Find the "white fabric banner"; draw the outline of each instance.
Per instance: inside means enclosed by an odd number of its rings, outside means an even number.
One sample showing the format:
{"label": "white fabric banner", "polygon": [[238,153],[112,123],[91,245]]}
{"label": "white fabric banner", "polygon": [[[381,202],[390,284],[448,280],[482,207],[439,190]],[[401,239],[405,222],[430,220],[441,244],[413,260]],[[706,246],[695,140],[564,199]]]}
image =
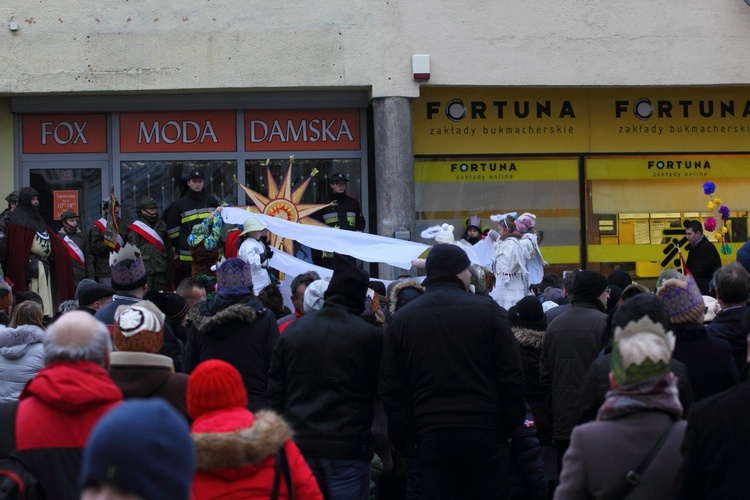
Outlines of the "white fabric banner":
{"label": "white fabric banner", "polygon": [[[223,207],[221,212],[224,222],[228,224],[243,224],[246,219],[251,216],[265,223],[269,231],[279,236],[292,239],[310,247],[320,250],[348,255],[366,262],[382,262],[398,268],[411,269],[411,261],[430,247],[424,244],[364,233],[310,225],[295,223],[261,214],[255,213],[235,207]],[[272,267],[277,267],[271,262]]]}

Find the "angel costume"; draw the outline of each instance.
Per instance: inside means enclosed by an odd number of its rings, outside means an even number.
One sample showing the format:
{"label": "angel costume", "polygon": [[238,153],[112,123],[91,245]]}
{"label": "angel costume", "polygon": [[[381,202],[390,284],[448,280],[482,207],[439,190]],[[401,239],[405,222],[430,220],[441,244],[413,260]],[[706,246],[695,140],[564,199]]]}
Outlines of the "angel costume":
{"label": "angel costume", "polygon": [[495,287],[490,294],[499,305],[507,310],[525,296],[530,294],[529,287],[527,264],[534,253],[533,246],[530,240],[523,238],[517,233],[511,233],[500,238],[495,244],[495,260],[493,268],[496,279]]}

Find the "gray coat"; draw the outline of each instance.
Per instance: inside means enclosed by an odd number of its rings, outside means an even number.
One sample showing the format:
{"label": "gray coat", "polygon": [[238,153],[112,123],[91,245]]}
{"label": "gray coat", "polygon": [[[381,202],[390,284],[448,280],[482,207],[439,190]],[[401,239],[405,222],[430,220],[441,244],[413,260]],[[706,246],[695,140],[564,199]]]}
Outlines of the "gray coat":
{"label": "gray coat", "polygon": [[[573,430],[570,445],[564,457],[560,483],[553,496],[556,500],[585,499],[615,499],[624,483],[627,472],[637,468],[669,424],[671,418],[668,414],[654,411],[642,411],[611,420],[591,422],[577,427]],[[662,500],[672,498],[676,475],[681,462],[680,449],[687,421],[678,421],[667,439],[644,472],[638,485],[633,488],[629,498]]]}
{"label": "gray coat", "polygon": [[45,331],[34,325],[20,325],[16,328],[8,328],[0,326],[0,402],[17,400],[27,381],[34,377],[39,370],[44,366],[43,357],[43,346],[42,342]]}

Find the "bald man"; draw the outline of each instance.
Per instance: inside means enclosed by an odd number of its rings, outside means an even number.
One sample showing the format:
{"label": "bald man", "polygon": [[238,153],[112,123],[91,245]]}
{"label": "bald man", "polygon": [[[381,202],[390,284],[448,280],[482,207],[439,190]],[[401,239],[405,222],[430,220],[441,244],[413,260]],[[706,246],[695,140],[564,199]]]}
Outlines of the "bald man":
{"label": "bald man", "polygon": [[[47,331],[44,341],[44,367],[25,387],[18,403],[16,422],[16,452],[48,493],[52,491],[55,499],[77,499],[77,481],[84,447],[91,429],[104,414],[122,400],[122,393],[109,377],[107,370],[109,362],[110,338],[107,328],[88,313],[81,311],[72,311],[61,316]],[[0,432],[13,432],[6,426],[1,426]]]}

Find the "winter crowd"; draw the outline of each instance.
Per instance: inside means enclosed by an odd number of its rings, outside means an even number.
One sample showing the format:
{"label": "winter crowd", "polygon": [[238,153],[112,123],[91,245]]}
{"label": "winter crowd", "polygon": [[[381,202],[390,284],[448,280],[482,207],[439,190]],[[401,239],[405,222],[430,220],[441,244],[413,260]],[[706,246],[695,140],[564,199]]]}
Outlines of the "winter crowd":
{"label": "winter crowd", "polygon": [[[533,213],[493,215],[498,229],[482,232],[480,218],[471,217],[459,242],[447,223],[422,233],[436,240],[424,259],[413,261],[424,280],[373,281],[355,260],[340,254],[317,256],[334,270],[329,280],[311,270],[291,280],[291,310],[286,308],[274,274],[266,268],[272,255],[261,219],[250,216],[238,230],[222,227],[221,206],[203,191],[203,173],[195,171],[187,179],[189,192],[159,216],[156,202],[148,199],[138,204],[138,220],[113,235],[111,205],[87,234],[78,227],[78,214],[65,212],[57,236],[40,217],[38,194],[29,187],[8,196],[9,209],[0,216],[0,256],[6,277],[0,284],[0,376],[0,498],[167,499],[254,498],[347,499],[743,498],[750,489],[750,386],[743,380],[748,358],[750,276],[738,251],[738,262],[724,265],[697,220],[685,224],[690,249],[684,272],[663,271],[654,290],[633,282],[627,272],[570,271],[562,278],[545,270]],[[321,215],[321,222],[345,231],[365,227],[357,201],[345,195],[346,177],[334,173],[331,184],[333,202]],[[492,249],[491,265],[481,265],[483,248]]]}

